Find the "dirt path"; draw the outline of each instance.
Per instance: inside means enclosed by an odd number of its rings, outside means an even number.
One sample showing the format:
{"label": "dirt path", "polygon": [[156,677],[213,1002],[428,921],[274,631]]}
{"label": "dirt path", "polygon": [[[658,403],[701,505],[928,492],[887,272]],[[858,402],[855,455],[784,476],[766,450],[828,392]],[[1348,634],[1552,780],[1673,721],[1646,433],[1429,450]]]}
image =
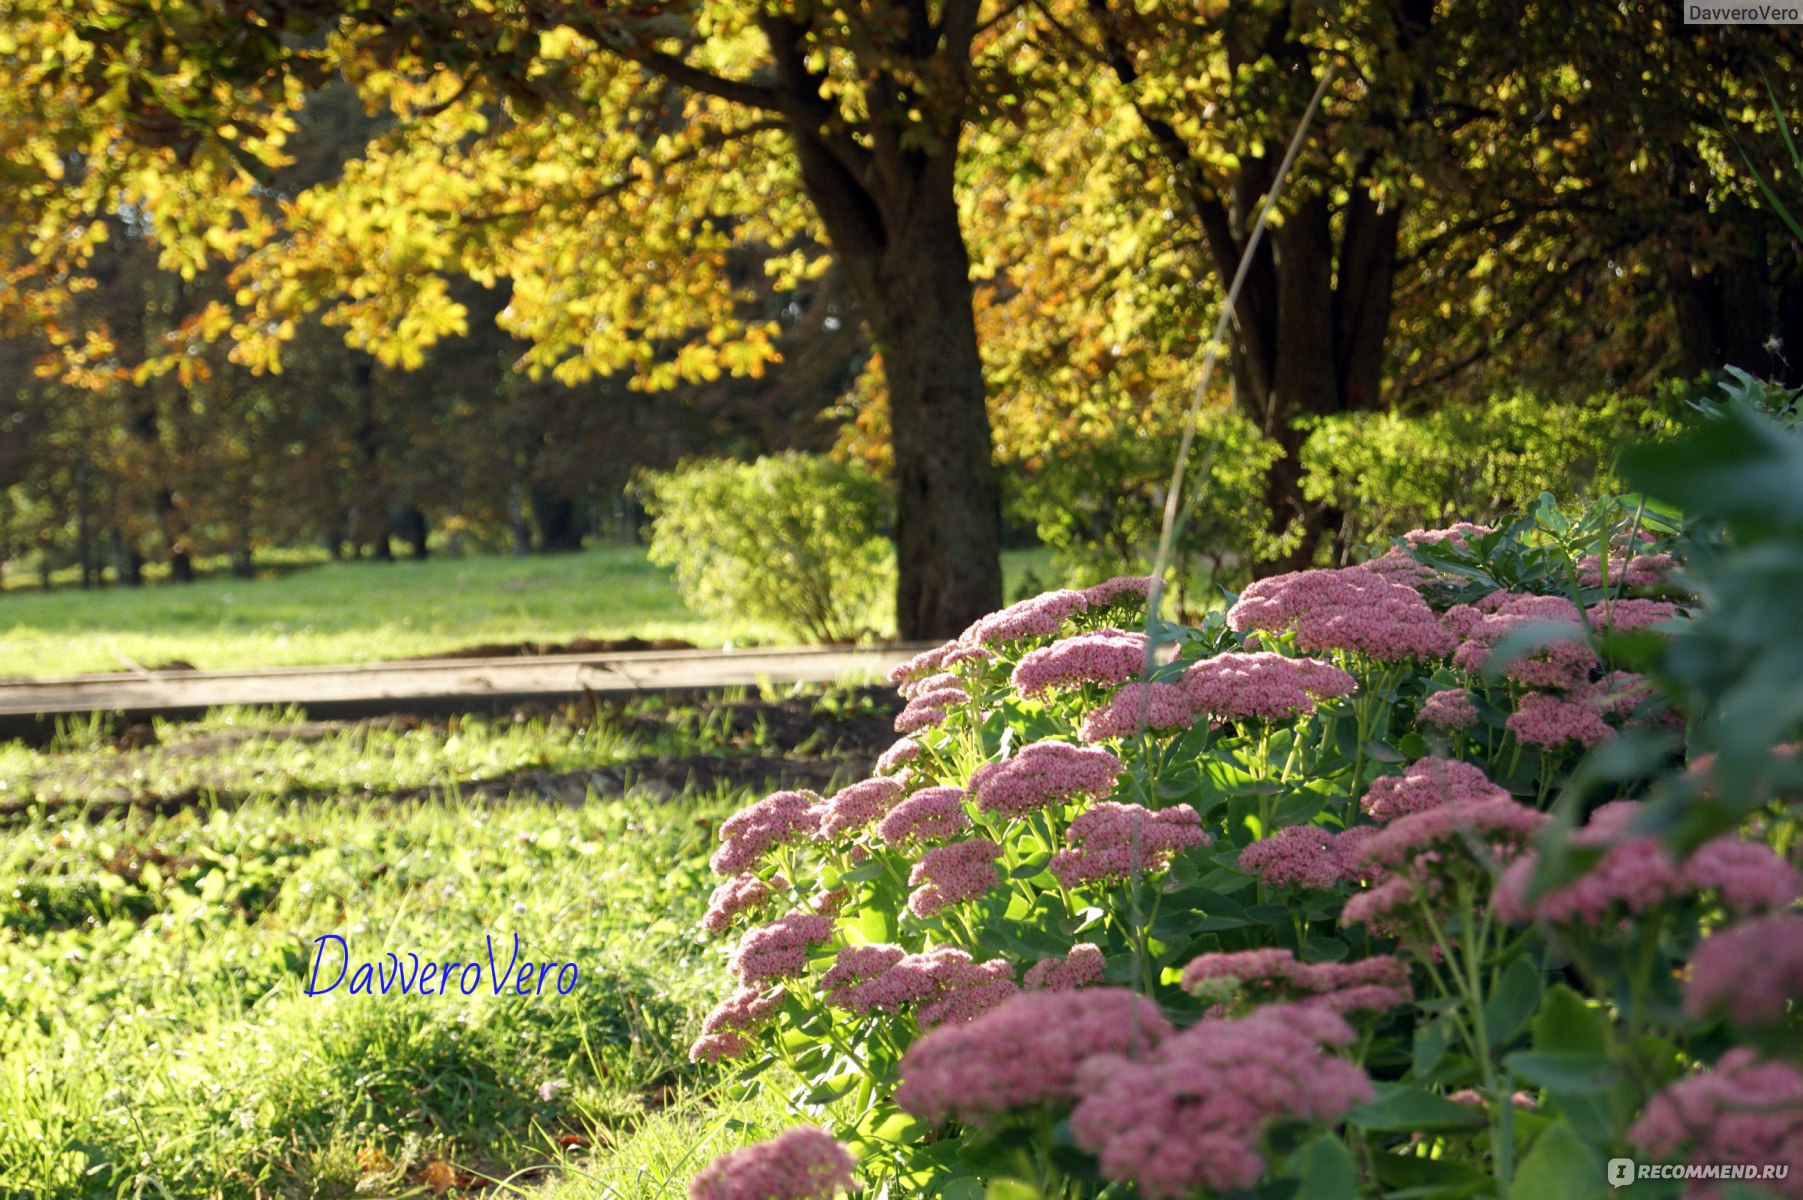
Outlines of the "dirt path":
{"label": "dirt path", "polygon": [[313,718],[487,710],[525,703],[555,703],[588,694],[604,696],[652,690],[697,691],[764,683],[829,682],[881,675],[923,648],[921,644],[862,648],[749,649],[737,651],[663,650],[225,671],[172,670],[20,681],[0,684],[0,737],[46,737],[58,719],[102,712],[133,722],[153,716],[192,716],[220,706],[300,707]]}

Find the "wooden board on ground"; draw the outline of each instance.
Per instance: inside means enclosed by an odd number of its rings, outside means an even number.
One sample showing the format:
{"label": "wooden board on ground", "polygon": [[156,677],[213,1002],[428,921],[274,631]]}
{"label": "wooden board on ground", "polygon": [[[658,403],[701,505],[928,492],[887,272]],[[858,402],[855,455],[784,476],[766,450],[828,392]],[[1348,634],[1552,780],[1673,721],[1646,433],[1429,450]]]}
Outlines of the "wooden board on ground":
{"label": "wooden board on ground", "polygon": [[100,713],[132,718],[192,716],[220,706],[299,706],[315,717],[359,716],[385,712],[432,712],[486,710],[522,703],[563,701],[589,693],[611,695],[641,691],[689,691],[748,685],[879,678],[927,644],[876,647],[658,651],[603,654],[214,671],[157,671],[0,682],[0,738],[41,735],[58,719]]}

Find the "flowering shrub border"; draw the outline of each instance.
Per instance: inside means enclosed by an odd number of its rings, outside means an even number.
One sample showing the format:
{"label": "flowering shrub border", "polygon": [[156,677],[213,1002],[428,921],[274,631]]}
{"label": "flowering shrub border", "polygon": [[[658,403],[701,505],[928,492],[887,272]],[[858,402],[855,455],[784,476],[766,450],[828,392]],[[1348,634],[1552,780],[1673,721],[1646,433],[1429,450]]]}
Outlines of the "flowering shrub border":
{"label": "flowering shrub border", "polygon": [[[741,986],[708,1017],[694,1057],[742,1063],[754,1088],[777,1063],[803,1081],[790,1100],[848,1144],[863,1184],[891,1195],[1189,1196],[1298,1185],[1311,1197],[1406,1189],[1414,1196],[1592,1194],[1616,1151],[1682,1157],[1747,1146],[1799,1164],[1779,1195],[1803,1189],[1803,1109],[1720,1116],[1726,1091],[1689,1072],[1698,1030],[1783,1027],[1798,965],[1797,870],[1763,841],[1721,828],[1682,862],[1641,825],[1648,813],[1632,797],[1582,797],[1572,774],[1592,746],[1666,736],[1684,723],[1659,689],[1635,670],[1695,606],[1675,575],[1676,525],[1615,502],[1568,521],[1547,501],[1505,528],[1416,531],[1368,565],[1266,578],[1195,629],[1147,618],[1145,578],[1045,594],[1004,609],[895,671],[906,706],[876,776],[828,796],[778,792],[723,824],[709,931],[743,930],[729,959]],[[1684,962],[1743,964],[1770,938],[1780,979],[1741,997],[1700,973],[1680,984]],[[1803,1095],[1803,1076],[1786,1060],[1722,1059],[1722,1069],[1764,1096]],[[779,1192],[708,1191],[750,1200]]]}

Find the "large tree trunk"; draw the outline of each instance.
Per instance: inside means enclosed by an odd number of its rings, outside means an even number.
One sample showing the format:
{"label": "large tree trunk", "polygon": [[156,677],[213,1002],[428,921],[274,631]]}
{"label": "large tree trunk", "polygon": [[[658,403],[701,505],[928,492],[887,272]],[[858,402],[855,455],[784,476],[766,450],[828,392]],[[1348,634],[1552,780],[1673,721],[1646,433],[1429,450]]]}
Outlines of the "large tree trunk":
{"label": "large tree trunk", "polygon": [[582,533],[575,522],[575,501],[546,489],[534,487],[530,494],[532,520],[538,531],[537,548],[540,553],[558,553],[579,551],[582,546]]}
{"label": "large tree trunk", "polygon": [[[869,149],[823,129],[817,120],[791,124],[805,186],[882,358],[890,409],[897,513],[899,633],[906,639],[950,638],[1001,604],[1000,494],[975,325],[968,258],[954,193],[956,132],[934,153],[903,147],[893,128],[882,129]],[[767,22],[780,76],[799,93],[816,84],[795,30],[774,19]]]}

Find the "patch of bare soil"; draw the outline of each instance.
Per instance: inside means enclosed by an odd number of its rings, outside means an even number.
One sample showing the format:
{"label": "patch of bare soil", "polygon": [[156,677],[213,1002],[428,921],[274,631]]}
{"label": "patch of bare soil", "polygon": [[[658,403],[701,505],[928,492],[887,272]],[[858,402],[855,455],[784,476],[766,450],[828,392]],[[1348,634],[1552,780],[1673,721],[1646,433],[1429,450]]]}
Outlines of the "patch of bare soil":
{"label": "patch of bare soil", "polygon": [[479,644],[419,657],[411,661],[520,657],[539,657],[557,655],[699,649],[695,644],[682,639],[672,638],[645,639],[636,637],[621,639],[594,639],[580,638],[565,642],[523,642]]}

